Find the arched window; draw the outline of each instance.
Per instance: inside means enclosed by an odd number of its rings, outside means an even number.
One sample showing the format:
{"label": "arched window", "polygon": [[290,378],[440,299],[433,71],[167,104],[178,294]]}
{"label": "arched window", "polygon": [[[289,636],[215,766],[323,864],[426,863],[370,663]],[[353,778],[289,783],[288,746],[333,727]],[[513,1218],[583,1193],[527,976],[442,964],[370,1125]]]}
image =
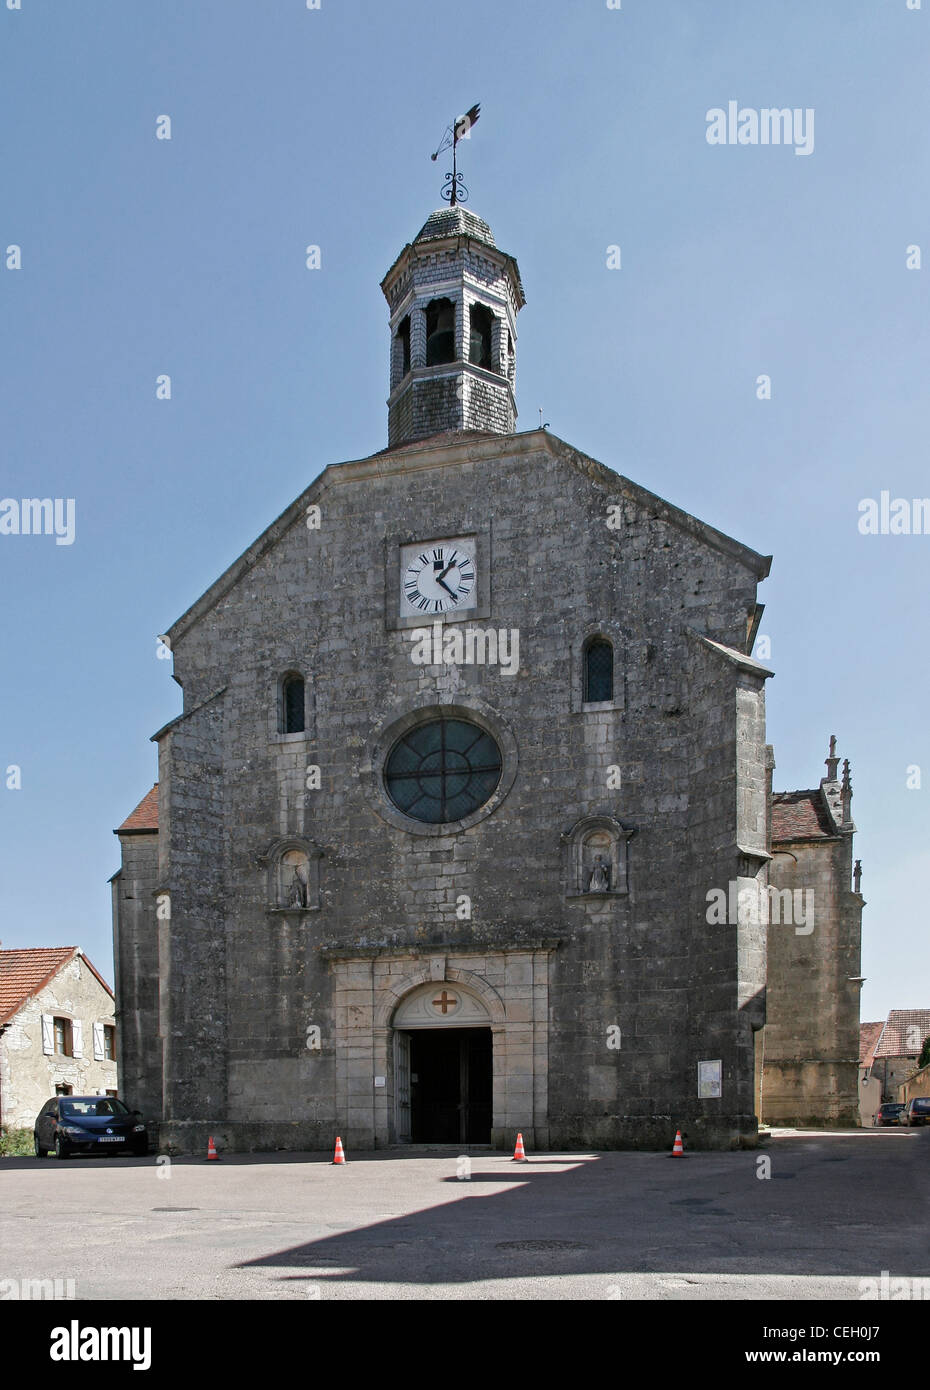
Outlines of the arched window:
{"label": "arched window", "polygon": [[411,364],[411,354],[410,341],[411,325],[409,314],[402,321],[398,328],[397,337],[401,345],[401,377],[405,376],[410,370]]}
{"label": "arched window", "polygon": [[292,673],[284,678],[281,689],[281,733],[301,733],[305,731],[305,683],[302,677]]}
{"label": "arched window", "polygon": [[426,366],[455,362],[455,312],[453,303],[447,298],[433,300],[426,308],[426,329],[427,339]]}
{"label": "arched window", "polygon": [[613,701],[613,646],[607,639],[596,637],[587,644],[584,653],[584,701],[590,703]]}
{"label": "arched window", "polygon": [[470,329],[469,361],[489,370],[492,370],[492,331],[493,315],[484,305],[473,304],[469,311]]}

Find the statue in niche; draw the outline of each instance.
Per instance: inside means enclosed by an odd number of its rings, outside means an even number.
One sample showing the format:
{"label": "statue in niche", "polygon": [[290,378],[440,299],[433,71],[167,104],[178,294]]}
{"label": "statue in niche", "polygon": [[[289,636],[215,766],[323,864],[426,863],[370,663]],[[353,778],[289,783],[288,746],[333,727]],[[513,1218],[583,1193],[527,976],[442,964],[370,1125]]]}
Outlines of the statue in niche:
{"label": "statue in niche", "polygon": [[279,877],[279,906],[299,910],[308,908],[309,864],[307,853],[299,850],[290,850],[281,858]]}
{"label": "statue in niche", "polygon": [[587,890],[590,893],[603,893],[609,891],[609,866],[605,863],[602,855],[598,853],[595,857],[594,865],[590,874]]}

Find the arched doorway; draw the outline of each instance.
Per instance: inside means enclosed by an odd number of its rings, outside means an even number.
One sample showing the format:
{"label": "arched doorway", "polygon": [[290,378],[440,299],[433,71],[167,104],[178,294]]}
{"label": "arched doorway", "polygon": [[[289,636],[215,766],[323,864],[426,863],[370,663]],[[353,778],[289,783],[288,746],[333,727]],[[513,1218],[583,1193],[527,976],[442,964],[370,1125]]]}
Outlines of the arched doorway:
{"label": "arched doorway", "polygon": [[483,1001],[469,989],[448,981],[418,986],[401,1001],[394,1016],[396,1124],[398,1139],[415,1143],[487,1144],[491,1142],[493,1050],[490,1015]]}

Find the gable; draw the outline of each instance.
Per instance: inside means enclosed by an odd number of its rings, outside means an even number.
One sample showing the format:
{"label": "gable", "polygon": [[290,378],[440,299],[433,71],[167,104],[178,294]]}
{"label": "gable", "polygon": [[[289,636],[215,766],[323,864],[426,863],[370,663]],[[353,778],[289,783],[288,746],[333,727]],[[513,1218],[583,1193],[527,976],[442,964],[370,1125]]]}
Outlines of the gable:
{"label": "gable", "polygon": [[112,999],[113,992],[91,962],[76,946],[53,948],[28,948],[0,950],[0,1023],[5,1023],[15,1016],[30,998],[38,994],[78,955]]}
{"label": "gable", "polygon": [[543,429],[510,435],[490,435],[483,432],[453,433],[386,450],[364,459],[329,466],[304,491],[167,631],[172,648],[257,565],[263,561],[293,527],[306,524],[308,508],[317,505],[325,515],[326,504],[336,488],[355,483],[422,474],[442,468],[458,468],[465,463],[529,460],[530,455],[546,453],[589,481],[602,495],[606,527],[608,505],[663,522],[693,539],[699,545],[733,560],[758,582],[768,575],[772,559],[761,555],[622,476]]}

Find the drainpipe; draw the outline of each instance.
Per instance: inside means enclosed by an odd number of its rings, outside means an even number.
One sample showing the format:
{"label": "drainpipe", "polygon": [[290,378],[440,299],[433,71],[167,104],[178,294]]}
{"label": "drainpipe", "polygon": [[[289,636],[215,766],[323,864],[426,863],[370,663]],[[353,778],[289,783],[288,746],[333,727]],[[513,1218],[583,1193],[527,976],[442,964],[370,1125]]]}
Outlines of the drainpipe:
{"label": "drainpipe", "polygon": [[[2,1129],[3,1117],[2,1092],[2,1063],[0,1063],[0,1129]],[[2,1044],[2,1040],[9,1027],[9,1023],[0,1027],[0,1044]]]}

